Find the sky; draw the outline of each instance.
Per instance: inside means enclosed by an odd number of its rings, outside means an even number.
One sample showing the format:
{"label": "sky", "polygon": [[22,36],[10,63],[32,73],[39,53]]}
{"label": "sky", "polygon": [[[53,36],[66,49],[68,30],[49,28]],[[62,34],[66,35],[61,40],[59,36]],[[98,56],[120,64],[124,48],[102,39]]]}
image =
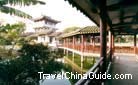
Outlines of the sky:
{"label": "sky", "polygon": [[[38,5],[40,4],[33,6],[28,6],[30,7],[26,6],[24,7],[18,6],[14,7],[25,12],[29,14],[35,18],[40,17],[42,15],[50,16],[50,17],[59,21],[61,21],[61,23],[57,24],[56,28],[59,28],[57,29],[62,30],[69,27],[75,26],[82,27],[96,25],[91,21],[82,13],[74,7],[74,9],[67,1],[61,0],[42,0],[46,2],[46,5]],[[28,22],[28,31],[32,31],[31,27],[32,29],[31,23],[28,19],[26,22]],[[11,18],[12,23],[14,19],[12,19]],[[20,19],[16,19],[15,19],[16,21]],[[22,19],[21,20],[25,21],[26,20]],[[13,16],[11,17],[13,18]],[[9,19],[8,21],[10,21]]]}

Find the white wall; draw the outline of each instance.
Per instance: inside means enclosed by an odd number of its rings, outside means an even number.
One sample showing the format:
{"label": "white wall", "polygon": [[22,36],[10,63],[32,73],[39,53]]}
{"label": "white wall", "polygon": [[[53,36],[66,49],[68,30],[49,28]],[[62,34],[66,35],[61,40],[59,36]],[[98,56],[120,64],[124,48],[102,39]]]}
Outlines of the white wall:
{"label": "white wall", "polygon": [[37,41],[39,43],[49,43],[49,37],[47,36],[38,36]]}

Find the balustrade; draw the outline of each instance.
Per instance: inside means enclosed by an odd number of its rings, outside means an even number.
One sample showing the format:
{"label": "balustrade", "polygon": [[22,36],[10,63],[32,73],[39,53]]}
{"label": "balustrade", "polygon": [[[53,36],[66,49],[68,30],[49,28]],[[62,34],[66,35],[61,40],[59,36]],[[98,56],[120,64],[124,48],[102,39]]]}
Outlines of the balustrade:
{"label": "balustrade", "polygon": [[115,46],[115,53],[134,53],[134,47],[130,46]]}
{"label": "balustrade", "polygon": [[138,47],[136,47],[136,53],[138,56]]}
{"label": "balustrade", "polygon": [[[83,47],[83,51],[85,52],[92,53],[99,53],[100,51],[100,45],[95,45],[95,46],[89,43],[86,44],[86,42]],[[133,55],[134,51],[134,47],[130,46],[115,46],[115,53],[132,53]],[[67,43],[69,44],[64,44],[59,46],[65,47],[79,51],[81,51],[81,44],[74,44],[74,48],[72,43]],[[138,54],[138,46],[136,49],[136,54]],[[107,48],[108,50],[108,47]]]}

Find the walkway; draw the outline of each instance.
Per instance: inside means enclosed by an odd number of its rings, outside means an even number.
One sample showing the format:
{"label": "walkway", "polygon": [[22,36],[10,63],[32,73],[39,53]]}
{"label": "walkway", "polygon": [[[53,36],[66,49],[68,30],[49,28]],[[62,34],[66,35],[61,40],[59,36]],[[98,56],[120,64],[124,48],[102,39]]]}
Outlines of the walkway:
{"label": "walkway", "polygon": [[112,74],[111,72],[112,75],[119,74],[132,74],[132,79],[125,79],[127,80],[123,79],[122,80],[120,79],[113,80],[109,80],[108,84],[105,85],[138,85],[138,59],[134,56],[130,55],[132,56],[128,55],[116,55],[116,58],[115,59],[112,67],[111,70]]}

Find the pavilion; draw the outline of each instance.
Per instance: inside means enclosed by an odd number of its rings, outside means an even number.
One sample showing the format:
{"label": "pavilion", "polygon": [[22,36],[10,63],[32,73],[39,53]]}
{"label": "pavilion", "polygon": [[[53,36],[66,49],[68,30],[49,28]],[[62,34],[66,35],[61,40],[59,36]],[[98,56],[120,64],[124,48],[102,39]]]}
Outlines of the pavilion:
{"label": "pavilion", "polygon": [[64,45],[59,47],[59,48],[63,48],[64,50],[64,54],[66,54],[66,52],[68,56],[68,50],[69,51],[73,52],[73,57],[75,52],[76,53],[80,55],[81,57],[86,56],[95,56],[99,57],[99,45],[95,45],[95,42],[99,43],[97,42],[101,41],[99,39],[99,34],[100,36],[99,30],[97,26],[88,26],[77,30],[70,33],[66,33],[61,35],[60,38],[62,40],[63,44],[61,45]]}

